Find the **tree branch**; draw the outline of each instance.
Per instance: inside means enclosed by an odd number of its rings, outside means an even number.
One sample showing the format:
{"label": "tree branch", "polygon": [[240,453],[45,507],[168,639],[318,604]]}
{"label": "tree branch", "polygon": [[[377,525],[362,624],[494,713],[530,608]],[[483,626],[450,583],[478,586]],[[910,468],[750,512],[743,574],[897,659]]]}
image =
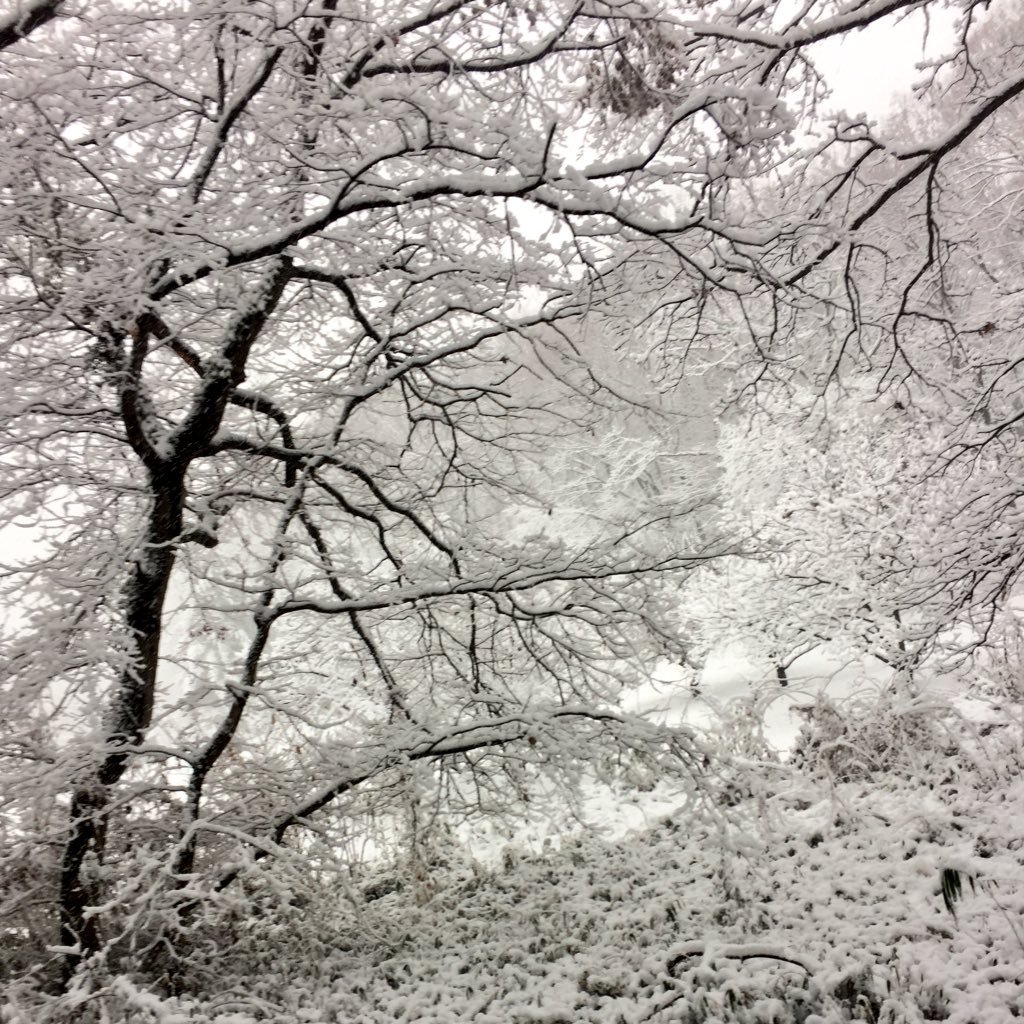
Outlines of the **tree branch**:
{"label": "tree branch", "polygon": [[[32,0],[22,5],[20,10],[16,10],[15,14],[0,22],[0,51],[10,47],[56,17],[65,0]],[[19,0],[15,0],[16,8],[19,4]]]}

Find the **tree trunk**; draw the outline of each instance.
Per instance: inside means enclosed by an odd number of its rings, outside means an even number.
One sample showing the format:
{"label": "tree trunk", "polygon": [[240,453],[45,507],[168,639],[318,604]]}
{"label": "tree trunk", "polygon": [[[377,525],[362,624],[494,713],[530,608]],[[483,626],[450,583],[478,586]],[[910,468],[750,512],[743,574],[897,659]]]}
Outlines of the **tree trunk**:
{"label": "tree trunk", "polygon": [[164,600],[182,530],[184,498],[184,472],[177,470],[162,475],[150,470],[150,484],[154,496],[145,539],[125,589],[125,622],[136,651],[114,688],[104,728],[104,746],[96,761],[78,780],[71,795],[69,833],[63,856],[60,889],[60,942],[66,949],[62,974],[65,985],[81,961],[99,950],[102,938],[97,920],[88,915],[88,907],[100,899],[96,886],[85,877],[88,861],[102,863],[106,844],[106,830],[111,800],[111,789],[124,774],[134,748],[141,742],[152,717]]}

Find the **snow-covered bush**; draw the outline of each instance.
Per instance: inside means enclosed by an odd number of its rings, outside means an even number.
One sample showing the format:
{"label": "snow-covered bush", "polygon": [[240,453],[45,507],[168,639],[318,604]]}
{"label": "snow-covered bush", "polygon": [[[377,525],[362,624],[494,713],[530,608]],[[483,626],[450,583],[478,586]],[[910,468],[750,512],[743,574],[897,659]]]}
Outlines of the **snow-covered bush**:
{"label": "snow-covered bush", "polygon": [[934,769],[944,759],[958,754],[958,742],[947,721],[956,712],[937,697],[919,695],[891,686],[886,688],[840,700],[834,700],[821,693],[812,702],[794,709],[805,718],[792,753],[793,762],[813,771],[823,771],[837,781],[845,782],[868,779],[882,772],[905,775]]}

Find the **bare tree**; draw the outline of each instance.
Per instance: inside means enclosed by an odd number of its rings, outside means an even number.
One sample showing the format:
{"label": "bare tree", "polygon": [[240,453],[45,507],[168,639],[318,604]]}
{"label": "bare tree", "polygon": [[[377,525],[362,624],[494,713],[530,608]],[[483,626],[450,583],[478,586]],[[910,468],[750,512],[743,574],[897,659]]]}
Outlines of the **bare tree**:
{"label": "bare tree", "polygon": [[[900,0],[811,4],[789,23],[763,5],[712,3],[693,11],[640,3],[280,2],[239,6],[172,0],[141,12],[103,0],[52,17],[56,5],[35,5],[7,26],[0,75],[4,202],[2,220],[5,517],[13,544],[2,586],[14,612],[5,626],[5,911],[25,922],[58,918],[65,979],[88,957],[167,938],[145,915],[172,922],[302,832],[344,830],[359,808],[380,806],[409,765],[426,764],[453,809],[494,811],[546,771],[570,782],[599,747],[621,768],[699,773],[704,761],[687,734],[654,729],[611,710],[657,655],[680,656],[678,581],[718,548],[696,542],[690,524],[704,494],[650,483],[686,477],[643,472],[678,445],[611,452],[586,487],[565,486],[564,471],[593,438],[618,438],[623,411],[656,421],[659,403],[619,378],[651,370],[665,383],[696,350],[717,351],[738,334],[756,348],[756,384],[783,381],[810,334],[835,340],[803,374],[837,380],[854,334],[872,327],[850,277],[881,218],[920,189],[930,203],[941,167],[1024,87],[1014,72],[970,94],[961,118],[929,143],[902,149],[848,120],[807,146],[824,83],[812,63],[813,45],[925,4]],[[610,344],[623,345],[621,375],[594,357]],[[881,330],[902,355],[904,309]],[[643,282],[635,307],[622,312],[622,281]]]}
{"label": "bare tree", "polygon": [[[66,980],[85,957],[143,941],[142,907],[187,913],[204,894],[231,884],[249,850],[259,860],[350,795],[423,760],[450,772],[452,800],[491,811],[547,769],[571,778],[600,739],[610,755],[690,769],[698,763],[685,736],[632,723],[608,709],[653,656],[677,648],[671,581],[706,556],[675,527],[703,497],[654,492],[550,515],[551,471],[567,439],[600,435],[628,402],[594,375],[586,325],[604,273],[663,233],[678,252],[714,237],[718,225],[654,213],[660,187],[704,188],[705,170],[691,162],[665,170],[689,135],[716,146],[702,118],[739,100],[708,78],[681,91],[668,58],[649,90],[631,79],[634,113],[648,120],[639,144],[582,101],[662,30],[656,12],[567,3],[538,9],[468,2],[352,6],[330,1],[246,6],[173,3],[139,13],[115,3],[89,4],[46,26],[42,8],[20,18],[1,70],[4,99],[3,315],[5,518],[27,546],[9,555],[3,583],[13,614],[5,635],[5,912],[31,932],[55,914]],[[695,38],[695,53],[721,47]]]}

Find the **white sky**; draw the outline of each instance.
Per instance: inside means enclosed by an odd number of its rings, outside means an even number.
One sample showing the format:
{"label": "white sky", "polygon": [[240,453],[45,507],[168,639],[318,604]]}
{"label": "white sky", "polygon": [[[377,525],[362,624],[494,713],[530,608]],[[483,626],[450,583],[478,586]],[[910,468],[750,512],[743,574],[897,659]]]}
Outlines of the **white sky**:
{"label": "white sky", "polygon": [[927,17],[921,12],[915,12],[899,20],[891,17],[847,37],[821,44],[813,49],[815,59],[828,78],[833,92],[831,104],[834,108],[843,108],[850,114],[866,113],[871,120],[883,119],[900,97],[909,96],[912,86],[925,76],[916,65],[925,60],[933,60],[947,51],[953,41],[953,22],[951,18],[937,18],[934,13]]}

